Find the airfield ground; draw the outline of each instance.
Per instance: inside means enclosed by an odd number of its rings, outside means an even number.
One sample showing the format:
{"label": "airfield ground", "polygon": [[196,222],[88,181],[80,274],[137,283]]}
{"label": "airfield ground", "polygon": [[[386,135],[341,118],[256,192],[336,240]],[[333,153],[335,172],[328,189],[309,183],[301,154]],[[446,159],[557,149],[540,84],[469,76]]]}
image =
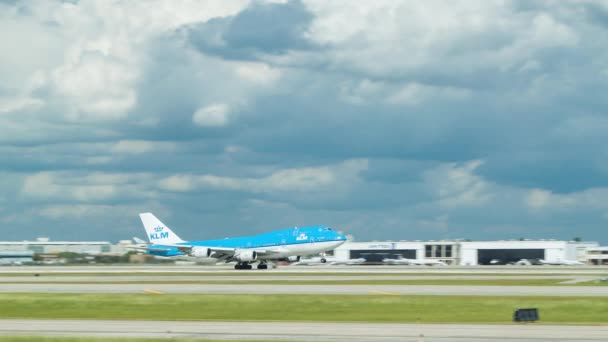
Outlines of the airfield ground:
{"label": "airfield ground", "polygon": [[[608,334],[608,287],[603,280],[608,274],[608,269],[593,267],[492,267],[365,267],[361,266],[329,267],[293,266],[264,271],[234,271],[224,267],[171,267],[167,266],[107,267],[9,267],[0,269],[0,336],[0,342],[11,341],[12,336],[88,336],[126,338],[165,338],[257,340],[374,341],[439,341],[444,342],[503,341],[606,341]],[[538,323],[524,325],[512,323],[513,309],[536,306],[542,315]]]}

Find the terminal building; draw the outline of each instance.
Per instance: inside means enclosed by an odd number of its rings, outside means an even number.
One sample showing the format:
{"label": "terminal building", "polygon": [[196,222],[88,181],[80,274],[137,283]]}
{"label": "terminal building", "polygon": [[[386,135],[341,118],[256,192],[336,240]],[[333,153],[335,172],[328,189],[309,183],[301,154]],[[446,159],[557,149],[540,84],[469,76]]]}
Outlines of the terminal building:
{"label": "terminal building", "polygon": [[[434,260],[450,265],[470,266],[512,264],[525,260],[543,260],[547,263],[557,264],[574,261],[594,265],[608,265],[608,247],[600,247],[597,242],[557,241],[559,240],[510,240],[488,241],[448,240],[432,241],[387,241],[355,242],[350,240],[333,251],[333,255],[340,260],[364,258],[367,264],[381,264],[386,259],[414,259],[427,261]],[[34,241],[0,241],[0,264],[15,264],[31,262],[34,255],[43,255],[51,258],[58,253],[67,252],[89,255],[122,255],[130,250],[125,247],[131,244],[131,240],[124,240],[114,244],[107,241],[52,241],[47,238],[39,238]]]}
{"label": "terminal building", "polygon": [[595,248],[590,248],[587,252],[587,257],[588,263],[592,264],[593,265],[608,265],[608,247],[593,247]]}
{"label": "terminal building", "polygon": [[34,253],[30,251],[21,251],[17,252],[0,252],[0,265],[18,265],[27,264],[33,262]]}
{"label": "terminal building", "polygon": [[445,240],[441,241],[399,241],[347,242],[336,249],[333,254],[339,259],[351,259],[364,258],[369,263],[380,263],[385,259],[396,259],[400,258],[424,260],[434,260],[441,261],[449,265],[473,266],[478,265],[495,265],[516,263],[522,259],[531,260],[543,260],[548,263],[553,263],[557,264],[568,261],[577,261],[588,264],[589,251],[594,251],[608,260],[608,249],[602,250],[597,242],[586,242],[543,240],[515,240],[493,241],[478,241]]}
{"label": "terminal building", "polygon": [[52,241],[48,238],[38,238],[34,241],[0,241],[0,252],[32,252],[38,254],[48,254],[65,252],[69,252],[92,255],[106,253],[114,253],[118,254],[127,252],[124,246],[131,243],[129,240],[121,241],[117,244],[113,244],[107,241]]}

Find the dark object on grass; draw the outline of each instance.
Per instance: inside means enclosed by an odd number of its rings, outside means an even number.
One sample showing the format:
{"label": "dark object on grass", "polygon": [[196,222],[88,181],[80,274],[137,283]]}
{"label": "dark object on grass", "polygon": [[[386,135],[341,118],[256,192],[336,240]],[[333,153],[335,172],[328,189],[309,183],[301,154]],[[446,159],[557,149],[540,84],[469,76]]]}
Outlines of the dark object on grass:
{"label": "dark object on grass", "polygon": [[539,319],[538,309],[536,308],[526,308],[524,309],[518,309],[514,311],[514,315],[513,318],[514,322],[531,322],[538,321]]}

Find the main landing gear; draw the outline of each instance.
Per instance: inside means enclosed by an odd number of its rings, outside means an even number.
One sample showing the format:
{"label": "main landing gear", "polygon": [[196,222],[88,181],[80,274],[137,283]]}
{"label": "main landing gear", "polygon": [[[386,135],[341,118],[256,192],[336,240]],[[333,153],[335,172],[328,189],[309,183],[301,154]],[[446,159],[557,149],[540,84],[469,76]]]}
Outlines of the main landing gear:
{"label": "main landing gear", "polygon": [[234,269],[241,270],[251,270],[253,266],[247,263],[237,263],[236,265],[235,263]]}
{"label": "main landing gear", "polygon": [[257,267],[257,269],[268,269],[268,264],[264,263],[260,263]]}
{"label": "main landing gear", "polygon": [[[239,270],[249,270],[253,269],[253,265],[252,265],[247,262],[240,262],[236,264],[235,263],[234,269]],[[257,266],[258,271],[259,270],[264,270],[269,268],[269,264],[265,261],[260,261],[260,262]],[[274,264],[270,264],[271,267]]]}

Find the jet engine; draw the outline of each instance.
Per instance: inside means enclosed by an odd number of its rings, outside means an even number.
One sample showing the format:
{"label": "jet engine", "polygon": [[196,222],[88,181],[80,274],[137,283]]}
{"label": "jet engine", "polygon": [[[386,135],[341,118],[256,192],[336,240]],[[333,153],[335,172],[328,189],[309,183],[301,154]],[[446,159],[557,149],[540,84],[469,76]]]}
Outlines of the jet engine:
{"label": "jet engine", "polygon": [[236,259],[241,262],[251,262],[257,260],[257,254],[255,251],[249,250],[238,250],[235,254],[235,259]]}
{"label": "jet engine", "polygon": [[206,258],[210,256],[211,255],[211,251],[209,248],[203,247],[192,247],[190,254],[191,256],[201,258]]}
{"label": "jet engine", "polygon": [[288,259],[289,262],[299,262],[301,257],[299,256],[289,256]]}

